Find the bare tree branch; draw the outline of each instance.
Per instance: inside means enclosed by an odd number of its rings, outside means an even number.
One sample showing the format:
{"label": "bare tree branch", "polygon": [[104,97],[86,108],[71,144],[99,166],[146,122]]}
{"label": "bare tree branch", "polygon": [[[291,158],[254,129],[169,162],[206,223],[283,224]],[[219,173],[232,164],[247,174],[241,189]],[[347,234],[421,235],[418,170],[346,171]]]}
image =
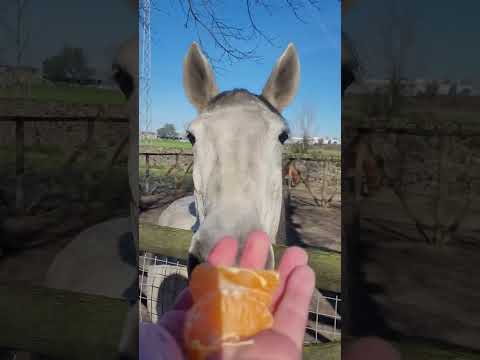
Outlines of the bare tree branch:
{"label": "bare tree branch", "polygon": [[[203,50],[215,69],[219,69],[219,64],[226,62],[231,63],[238,61],[249,60],[258,61],[262,59],[256,54],[260,42],[264,41],[270,45],[275,46],[275,38],[262,30],[255,18],[255,14],[261,9],[272,15],[276,9],[281,8],[282,2],[270,0],[251,0],[237,1],[239,8],[238,16],[233,20],[223,18],[220,14],[223,5],[228,4],[223,0],[176,0],[178,5],[184,16],[184,28],[191,28],[195,31],[197,39]],[[303,23],[307,22],[301,17],[301,11],[306,11],[312,7],[320,12],[320,0],[285,0],[283,2],[298,20]],[[219,56],[213,57],[205,45],[206,38],[213,42],[213,46],[221,51]],[[153,0],[152,9],[166,14],[166,10],[154,0]],[[242,23],[242,13],[244,13],[247,24]]]}
{"label": "bare tree branch", "polygon": [[384,22],[380,24],[381,35],[383,39],[383,46],[384,54],[387,64],[389,75],[398,78],[405,76],[406,63],[409,55],[409,52],[414,42],[414,26],[415,24],[414,17],[409,15],[404,8],[400,8],[396,7],[397,2],[392,2],[390,7],[387,8],[387,12],[384,18]]}
{"label": "bare tree branch", "polygon": [[316,117],[314,109],[310,106],[304,105],[301,111],[300,111],[293,124],[292,129],[294,133],[302,138],[301,144],[294,144],[294,148],[296,149],[296,152],[307,153],[310,146],[312,137],[315,130],[316,129],[315,118]]}
{"label": "bare tree branch", "polygon": [[[242,35],[242,29],[228,24],[219,17],[211,6],[210,2],[204,2],[204,9],[207,14],[202,14],[200,9],[194,6],[193,0],[187,0],[187,21],[184,26],[188,27],[189,21],[191,19],[198,35],[200,28],[208,33],[216,46],[220,48],[230,61],[232,59],[238,60],[255,58],[254,49],[244,51],[233,45],[232,40],[250,40],[250,37]],[[219,59],[212,59],[215,61]],[[183,2],[183,0],[178,1]]]}
{"label": "bare tree branch", "polygon": [[291,0],[285,0],[288,6],[298,20],[303,23],[306,23],[304,19],[300,17],[299,12],[302,6],[295,2]]}
{"label": "bare tree branch", "polygon": [[30,41],[31,30],[27,26],[26,19],[27,9],[31,2],[30,0],[16,0],[9,3],[14,4],[15,16],[10,17],[15,19],[14,24],[8,23],[9,16],[7,16],[9,8],[5,5],[0,12],[6,16],[0,21],[1,28],[2,26],[4,30],[4,35],[7,41],[9,39],[11,44],[15,46],[15,58],[17,66],[22,64],[24,54]]}
{"label": "bare tree branch", "polygon": [[[273,41],[270,37],[266,36],[265,33],[258,28],[253,18],[252,10],[251,5],[251,0],[246,0],[247,9],[248,15],[250,21],[250,25],[256,33],[267,41],[270,45],[274,46]],[[264,5],[263,5],[264,7],[266,6]]]}

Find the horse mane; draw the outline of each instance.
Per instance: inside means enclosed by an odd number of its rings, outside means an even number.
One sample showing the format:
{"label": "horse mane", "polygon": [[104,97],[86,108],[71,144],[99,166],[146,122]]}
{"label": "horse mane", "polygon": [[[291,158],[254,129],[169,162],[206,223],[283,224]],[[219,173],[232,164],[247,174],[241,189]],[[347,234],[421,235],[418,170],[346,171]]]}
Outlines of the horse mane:
{"label": "horse mane", "polygon": [[210,100],[205,110],[210,111],[215,109],[219,107],[223,107],[242,104],[247,104],[253,101],[261,104],[267,107],[271,111],[283,119],[283,117],[279,111],[266,99],[262,95],[258,95],[254,94],[247,90],[242,88],[234,88],[236,89],[224,91],[218,94]]}

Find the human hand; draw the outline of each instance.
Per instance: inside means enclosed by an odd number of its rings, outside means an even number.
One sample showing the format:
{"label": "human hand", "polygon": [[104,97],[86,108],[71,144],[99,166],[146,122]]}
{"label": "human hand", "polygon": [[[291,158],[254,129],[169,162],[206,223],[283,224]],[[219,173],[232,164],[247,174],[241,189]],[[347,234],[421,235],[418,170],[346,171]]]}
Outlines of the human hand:
{"label": "human hand", "polygon": [[[315,276],[313,270],[307,265],[308,259],[307,253],[299,247],[290,247],[285,251],[277,270],[280,274],[280,284],[273,297],[273,311],[274,322],[272,328],[261,332],[252,338],[253,343],[245,346],[225,347],[220,352],[209,357],[209,360],[273,359],[284,360],[302,359],[302,351],[309,306],[315,283]],[[269,240],[266,234],[262,232],[253,232],[248,238],[239,265],[241,267],[259,269],[265,266],[270,244]],[[208,261],[214,263],[219,261],[220,265],[231,266],[235,261],[237,250],[237,243],[230,239],[224,245],[223,256],[218,256],[214,249]]]}
{"label": "human hand", "polygon": [[[216,354],[212,354],[208,359],[215,360],[267,359],[286,360],[292,360],[301,359],[303,341],[307,319],[309,306],[315,283],[314,273],[307,263],[308,258],[305,251],[297,247],[290,247],[285,251],[277,270],[280,274],[280,284],[273,297],[273,311],[274,323],[272,328],[261,332],[252,338],[253,344],[237,347],[226,347]],[[158,324],[162,329],[152,324],[145,324],[141,326],[140,343],[140,359],[162,359],[163,354],[168,354],[168,358],[178,360],[184,359],[181,348],[183,343],[183,330],[186,312],[193,304],[188,287],[179,296],[173,310],[164,314]],[[239,267],[259,269],[264,267],[268,256],[270,243],[266,234],[262,232],[254,232],[248,237],[239,263]],[[219,242],[209,255],[207,261],[214,266],[232,266],[235,261],[239,243],[234,239],[227,237]],[[148,337],[162,337],[163,349],[154,350],[152,344],[154,340]]]}

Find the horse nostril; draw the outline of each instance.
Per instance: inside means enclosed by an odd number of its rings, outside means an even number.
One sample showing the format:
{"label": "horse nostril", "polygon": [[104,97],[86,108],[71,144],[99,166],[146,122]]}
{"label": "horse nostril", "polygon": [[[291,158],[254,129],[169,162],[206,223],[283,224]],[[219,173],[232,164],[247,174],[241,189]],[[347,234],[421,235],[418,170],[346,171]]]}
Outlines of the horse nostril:
{"label": "horse nostril", "polygon": [[203,263],[196,256],[190,253],[189,252],[187,264],[187,268],[188,278],[190,279],[192,273],[195,267],[201,263]]}

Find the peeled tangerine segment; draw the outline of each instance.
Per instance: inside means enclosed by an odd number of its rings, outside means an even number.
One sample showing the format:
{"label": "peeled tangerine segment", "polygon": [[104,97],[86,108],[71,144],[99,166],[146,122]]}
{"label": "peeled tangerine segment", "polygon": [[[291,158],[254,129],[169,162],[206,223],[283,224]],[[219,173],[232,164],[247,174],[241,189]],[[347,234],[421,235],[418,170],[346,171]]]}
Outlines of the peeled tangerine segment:
{"label": "peeled tangerine segment", "polygon": [[184,336],[186,348],[190,359],[197,360],[205,359],[207,355],[219,349],[223,345],[236,345],[264,330],[270,328],[273,324],[273,318],[269,308],[272,303],[272,296],[279,283],[279,274],[274,271],[246,269],[231,267],[217,267],[204,263],[194,268],[189,286],[192,294],[194,304],[187,314]]}
{"label": "peeled tangerine segment", "polygon": [[279,283],[279,275],[276,271],[247,269],[231,267],[216,267],[203,262],[195,268],[192,274],[190,286],[194,302],[202,298],[203,296],[219,289],[234,289],[240,287],[262,291],[272,295]]}
{"label": "peeled tangerine segment", "polygon": [[212,352],[219,349],[222,344],[238,342],[252,336],[265,329],[270,328],[273,324],[273,318],[265,302],[270,295],[255,289],[226,289],[214,291],[204,297],[194,304],[187,314],[184,333],[189,359],[196,360],[203,359]]}

